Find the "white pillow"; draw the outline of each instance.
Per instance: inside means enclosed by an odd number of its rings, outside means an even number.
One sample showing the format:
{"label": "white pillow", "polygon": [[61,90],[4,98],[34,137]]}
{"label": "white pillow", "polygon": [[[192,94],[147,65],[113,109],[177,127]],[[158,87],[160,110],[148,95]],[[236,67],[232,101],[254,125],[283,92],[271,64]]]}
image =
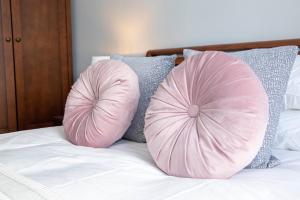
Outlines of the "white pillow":
{"label": "white pillow", "polygon": [[91,64],[93,64],[101,60],[110,60],[110,56],[93,56],[92,59]]}
{"label": "white pillow", "polygon": [[300,151],[300,111],[298,110],[287,110],[283,112],[282,111],[280,118],[279,124],[277,130],[277,134],[275,138],[273,147],[275,148],[292,150],[296,151]]}
{"label": "white pillow", "polygon": [[296,58],[291,74],[289,80],[287,90],[285,97],[285,108],[288,109],[300,109],[300,56],[299,54]]}

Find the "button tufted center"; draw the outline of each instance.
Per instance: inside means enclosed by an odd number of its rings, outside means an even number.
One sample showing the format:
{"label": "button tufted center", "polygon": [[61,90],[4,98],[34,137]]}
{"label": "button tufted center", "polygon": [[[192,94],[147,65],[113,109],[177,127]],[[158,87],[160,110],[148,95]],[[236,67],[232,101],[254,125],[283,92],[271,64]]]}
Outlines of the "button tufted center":
{"label": "button tufted center", "polygon": [[193,118],[196,118],[198,116],[199,112],[199,106],[197,105],[190,105],[190,107],[188,109],[188,115]]}
{"label": "button tufted center", "polygon": [[94,99],[92,102],[92,106],[95,107],[98,101],[98,99]]}

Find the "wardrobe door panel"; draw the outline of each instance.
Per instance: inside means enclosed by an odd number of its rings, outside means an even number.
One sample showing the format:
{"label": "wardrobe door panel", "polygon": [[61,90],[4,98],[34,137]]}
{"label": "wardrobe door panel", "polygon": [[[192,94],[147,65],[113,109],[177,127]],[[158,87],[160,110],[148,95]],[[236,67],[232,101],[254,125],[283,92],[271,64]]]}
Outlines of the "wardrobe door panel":
{"label": "wardrobe door panel", "polygon": [[14,131],[17,129],[16,122],[15,95],[14,75],[13,56],[12,38],[11,27],[10,4],[9,0],[0,0],[0,133],[6,133],[4,132]]}
{"label": "wardrobe door panel", "polygon": [[14,43],[14,47],[17,93],[18,125],[20,129],[27,129],[50,126],[54,125],[54,116],[63,116],[64,106],[70,83],[70,58],[67,24],[68,14],[66,11],[67,0],[11,0],[12,8],[12,12]]}

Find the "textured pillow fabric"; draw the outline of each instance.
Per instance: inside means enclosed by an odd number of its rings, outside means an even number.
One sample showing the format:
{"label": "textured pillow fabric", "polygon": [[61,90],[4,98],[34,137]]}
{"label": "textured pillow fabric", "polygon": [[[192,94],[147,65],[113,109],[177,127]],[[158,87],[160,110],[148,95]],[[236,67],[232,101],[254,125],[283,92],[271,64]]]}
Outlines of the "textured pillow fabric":
{"label": "textured pillow fabric", "polygon": [[191,57],[175,68],[170,73],[157,90],[151,101],[146,113],[145,124],[145,134],[149,150],[157,165],[168,174],[182,177],[203,178],[228,178],[245,167],[253,160],[262,144],[268,120],[268,97],[261,83],[248,65],[238,59],[221,52],[206,52],[201,55]]}
{"label": "textured pillow fabric", "polygon": [[288,109],[300,109],[300,56],[299,54],[296,58],[291,74],[289,80],[287,90],[285,97],[285,108]]}
{"label": "textured pillow fabric", "polygon": [[[271,155],[271,148],[274,138],[278,124],[280,113],[284,107],[284,94],[285,94],[290,73],[298,51],[298,47],[294,46],[282,46],[284,47],[279,47],[267,49],[255,49],[244,51],[229,53],[227,53],[231,55],[240,58],[245,62],[250,65],[253,70],[261,81],[268,95],[269,101],[269,121],[264,141],[262,146],[259,152],[256,157],[247,168],[264,168],[276,166],[280,163],[279,160]],[[195,55],[200,52],[192,50],[184,50],[184,57]]]}
{"label": "textured pillow fabric", "polygon": [[137,110],[131,125],[125,134],[124,138],[137,142],[146,142],[143,129],[144,129],[144,119],[145,113],[150,101],[151,96],[153,95],[159,84],[167,75],[170,71],[175,65],[176,55],[168,56],[146,57],[126,57],[118,55],[112,55],[111,59],[119,60],[129,65],[135,72],[138,76],[139,80],[140,94],[141,94]]}
{"label": "textured pillow fabric", "polygon": [[67,138],[73,143],[78,145],[94,147],[107,147],[111,145],[122,137],[129,126],[137,108],[140,93],[139,92],[138,78],[134,71],[125,64],[119,61],[100,61],[89,67],[83,72],[73,86],[68,96],[65,108],[65,113],[63,122],[65,133],[67,134]]}

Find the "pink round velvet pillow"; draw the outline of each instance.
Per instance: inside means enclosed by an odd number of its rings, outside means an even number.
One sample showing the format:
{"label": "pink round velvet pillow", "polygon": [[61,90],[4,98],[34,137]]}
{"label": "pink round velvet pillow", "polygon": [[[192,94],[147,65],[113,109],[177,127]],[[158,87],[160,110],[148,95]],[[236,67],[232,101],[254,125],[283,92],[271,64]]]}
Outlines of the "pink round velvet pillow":
{"label": "pink round velvet pillow", "polygon": [[136,111],[140,94],[139,91],[138,78],[134,71],[129,66],[119,61],[107,60],[95,63],[82,73],[79,78],[72,87],[67,99],[63,123],[65,132],[67,134],[67,138],[73,143],[78,145],[94,147],[108,147],[121,138],[131,123],[131,121]]}
{"label": "pink round velvet pillow", "polygon": [[198,178],[228,178],[245,167],[254,159],[262,144],[268,120],[268,98],[262,85],[250,67],[241,61],[224,53],[211,51],[189,58],[173,69],[161,84],[152,98],[146,114],[144,131],[149,150],[158,167],[169,175]]}

